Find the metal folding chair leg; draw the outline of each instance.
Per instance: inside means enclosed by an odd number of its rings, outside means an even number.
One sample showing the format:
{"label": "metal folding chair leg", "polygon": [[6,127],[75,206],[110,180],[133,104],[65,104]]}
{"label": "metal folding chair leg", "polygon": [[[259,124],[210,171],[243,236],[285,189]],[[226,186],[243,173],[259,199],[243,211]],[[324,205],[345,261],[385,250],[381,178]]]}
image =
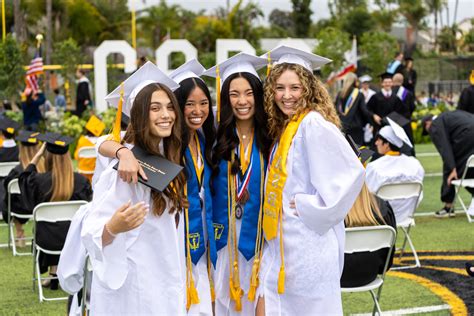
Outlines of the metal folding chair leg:
{"label": "metal folding chair leg", "polygon": [[371,291],[369,291],[374,301],[374,306],[373,310],[372,315],[376,315],[378,312],[378,315],[381,315],[382,312],[379,304],[378,299],[372,289]]}
{"label": "metal folding chair leg", "polygon": [[409,234],[411,226],[410,224],[406,230],[405,227],[400,227],[404,233],[405,237],[402,248],[401,249],[400,258],[402,258],[406,244],[407,241],[409,245],[413,255],[415,259],[415,265],[404,266],[398,267],[393,267],[390,269],[395,270],[399,270],[413,268],[421,267],[421,263],[419,259],[418,255],[411,239]]}

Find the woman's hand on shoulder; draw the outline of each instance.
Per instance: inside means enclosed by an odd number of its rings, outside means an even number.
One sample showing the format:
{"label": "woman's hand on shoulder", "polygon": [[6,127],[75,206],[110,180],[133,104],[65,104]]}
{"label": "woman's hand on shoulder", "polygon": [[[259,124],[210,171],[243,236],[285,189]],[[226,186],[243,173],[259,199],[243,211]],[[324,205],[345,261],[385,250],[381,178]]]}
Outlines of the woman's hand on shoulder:
{"label": "woman's hand on shoulder", "polygon": [[46,141],[40,148],[33,158],[30,163],[36,165],[39,161],[43,155],[45,151],[46,147]]}
{"label": "woman's hand on shoulder", "polygon": [[144,171],[132,152],[128,148],[121,150],[117,153],[117,158],[119,159],[118,172],[120,178],[124,181],[128,183],[138,183],[138,176],[140,175],[145,181],[148,180]]}

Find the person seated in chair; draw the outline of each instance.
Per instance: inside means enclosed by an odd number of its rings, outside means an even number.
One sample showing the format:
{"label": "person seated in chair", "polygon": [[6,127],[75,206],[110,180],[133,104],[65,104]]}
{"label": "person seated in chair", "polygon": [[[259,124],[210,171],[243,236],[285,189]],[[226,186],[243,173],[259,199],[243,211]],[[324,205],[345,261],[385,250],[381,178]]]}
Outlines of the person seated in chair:
{"label": "person seated in chair", "polygon": [[[19,143],[19,158],[20,164],[13,168],[8,175],[4,178],[3,185],[3,189],[4,189],[2,209],[3,218],[7,221],[8,217],[8,185],[12,180],[17,179],[24,170],[40,148],[39,142],[37,137],[40,133],[28,131],[20,131],[16,139]],[[19,214],[33,214],[33,209],[26,207],[22,202],[20,194],[11,194],[11,210]],[[24,247],[25,245],[23,224],[24,225],[29,219],[21,218],[13,218],[16,231],[16,236],[18,239],[15,244],[19,247]],[[44,161],[42,158],[37,165],[38,172],[44,172]]]}
{"label": "person seated in chair", "polygon": [[0,149],[0,162],[11,162],[18,161],[19,151],[15,141],[15,137],[16,131],[20,128],[20,124],[6,117],[0,118],[0,129],[2,133],[3,137],[3,143]]}
{"label": "person seated in chair", "polygon": [[[72,141],[71,138],[54,133],[46,133],[45,135],[41,135],[40,140],[45,142],[19,177],[19,185],[23,202],[28,208],[33,209],[39,204],[45,202],[51,202],[81,200],[89,201],[92,196],[92,190],[89,181],[84,177],[73,171],[73,166],[69,151],[69,145]],[[36,233],[36,244],[50,250],[62,250],[70,223],[69,221],[59,221],[61,222],[49,223],[41,222],[37,224]],[[41,253],[39,259],[40,273],[45,273],[49,268],[50,278],[43,281],[43,286],[51,286],[51,289],[58,289],[58,281],[56,278],[56,272],[59,256]],[[46,173],[38,173],[37,166],[44,154]]]}
{"label": "person seated in chair", "polygon": [[[400,148],[405,144],[412,147],[408,137],[402,127],[389,118],[387,118],[389,125],[384,126],[379,132],[376,138],[375,144],[378,154],[383,156],[368,164],[366,171],[366,182],[370,192],[375,194],[383,185],[392,183],[417,182],[422,182],[424,177],[424,170],[418,159],[400,153]],[[408,219],[416,207],[417,197],[412,197],[407,199],[397,199],[389,202],[394,211],[397,222],[401,223]],[[421,201],[422,197],[420,195],[419,202]]]}

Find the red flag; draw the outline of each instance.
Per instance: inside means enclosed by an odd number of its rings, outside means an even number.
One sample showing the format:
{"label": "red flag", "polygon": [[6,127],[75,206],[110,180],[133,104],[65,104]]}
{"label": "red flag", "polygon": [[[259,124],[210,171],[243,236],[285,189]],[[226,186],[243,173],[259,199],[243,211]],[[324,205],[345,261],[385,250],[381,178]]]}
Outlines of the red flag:
{"label": "red flag", "polygon": [[38,75],[39,75],[44,73],[43,62],[40,51],[40,49],[38,49],[34,57],[31,61],[29,67],[27,71],[25,80],[26,82],[27,88],[30,88],[33,92],[34,93],[38,91],[39,90]]}

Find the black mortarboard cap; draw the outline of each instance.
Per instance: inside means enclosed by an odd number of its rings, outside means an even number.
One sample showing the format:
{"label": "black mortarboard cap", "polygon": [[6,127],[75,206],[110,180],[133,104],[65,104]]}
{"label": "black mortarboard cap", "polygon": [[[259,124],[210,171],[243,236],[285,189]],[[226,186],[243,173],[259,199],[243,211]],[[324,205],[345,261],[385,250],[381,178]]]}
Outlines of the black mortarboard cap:
{"label": "black mortarboard cap", "polygon": [[37,145],[39,141],[38,137],[41,137],[39,132],[31,131],[21,130],[15,139],[20,142],[25,146],[33,146]]}
{"label": "black mortarboard cap", "polygon": [[[135,145],[132,150],[132,151],[145,173],[148,179],[146,182],[140,175],[138,181],[156,191],[163,192],[172,180],[182,171],[183,167],[170,161],[163,157],[150,154],[141,148]],[[118,162],[114,167],[114,169],[118,169]]]}
{"label": "black mortarboard cap", "polygon": [[70,137],[58,134],[56,133],[48,132],[45,134],[39,134],[38,139],[44,142],[46,142],[46,150],[53,154],[55,154],[62,155],[68,152],[69,148],[69,144],[71,144],[72,143],[74,139]]}
{"label": "black mortarboard cap", "polygon": [[364,146],[359,148],[360,154],[359,158],[361,162],[361,163],[365,165],[368,160],[373,157],[374,151]]}
{"label": "black mortarboard cap", "polygon": [[17,130],[21,127],[21,124],[7,117],[4,117],[0,119],[0,130],[1,130],[9,134],[14,135]]}
{"label": "black mortarboard cap", "polygon": [[387,116],[389,118],[402,127],[404,127],[410,123],[410,120],[398,113],[393,111],[394,112],[389,113],[383,120],[383,124],[384,122],[387,126],[389,123],[386,119]]}
{"label": "black mortarboard cap", "polygon": [[349,134],[345,134],[345,137],[349,144],[353,150],[357,157],[360,157],[360,153],[359,148],[360,146],[357,145],[353,139]]}
{"label": "black mortarboard cap", "polygon": [[387,79],[391,79],[393,78],[393,74],[386,72],[383,73],[378,76],[382,79],[381,80]]}

